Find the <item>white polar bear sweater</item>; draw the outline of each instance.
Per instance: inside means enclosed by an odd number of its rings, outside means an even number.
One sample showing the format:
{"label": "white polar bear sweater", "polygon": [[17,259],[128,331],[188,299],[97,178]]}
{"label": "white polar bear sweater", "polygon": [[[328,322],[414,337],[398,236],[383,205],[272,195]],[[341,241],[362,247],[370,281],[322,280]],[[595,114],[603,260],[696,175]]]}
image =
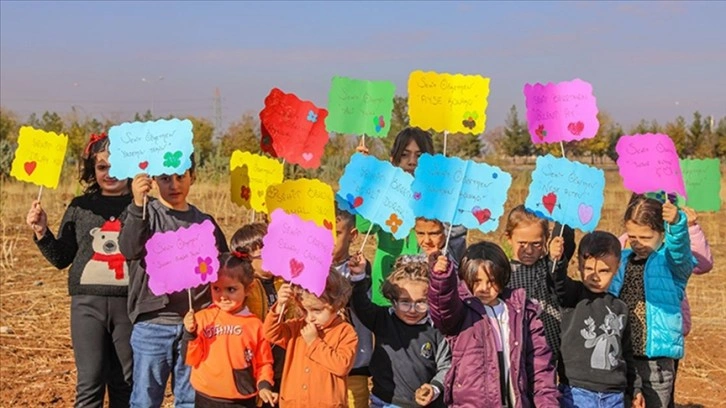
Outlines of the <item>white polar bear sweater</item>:
{"label": "white polar bear sweater", "polygon": [[132,199],[131,195],[115,196],[104,196],[96,193],[87,194],[74,198],[68,206],[61,222],[57,238],[48,230],[40,240],[35,240],[41,252],[53,266],[62,269],[71,265],[68,278],[69,295],[127,296],[128,280],[128,265],[119,249],[118,239],[121,215],[130,203]]}

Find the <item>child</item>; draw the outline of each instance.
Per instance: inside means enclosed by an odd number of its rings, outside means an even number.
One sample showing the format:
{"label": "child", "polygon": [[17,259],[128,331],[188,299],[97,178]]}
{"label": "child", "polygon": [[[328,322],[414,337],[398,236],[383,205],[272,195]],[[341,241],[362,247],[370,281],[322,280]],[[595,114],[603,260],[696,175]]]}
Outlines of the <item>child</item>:
{"label": "child", "polygon": [[431,316],[436,327],[449,338],[452,351],[452,366],[445,380],[445,404],[455,407],[534,407],[558,407],[554,368],[551,362],[551,352],[546,343],[543,326],[538,316],[539,308],[526,297],[523,289],[507,289],[511,268],[510,263],[502,249],[496,244],[485,241],[469,246],[459,268],[459,283],[452,264],[445,256],[439,256],[433,268],[428,296]]}
{"label": "child", "polygon": [[34,234],[33,238],[44,257],[55,267],[61,269],[71,266],[68,277],[68,285],[71,298],[71,337],[77,371],[75,406],[102,407],[107,386],[110,407],[128,406],[132,384],[132,355],[130,343],[131,325],[126,309],[128,277],[128,269],[124,258],[118,251],[119,218],[131,201],[128,179],[119,180],[109,176],[108,139],[105,134],[93,134],[85,149],[79,182],[85,185],[84,194],[73,199],[66,210],[56,239],[48,228],[47,216],[38,200],[33,202],[26,219]]}
{"label": "child", "polygon": [[[286,356],[279,400],[280,408],[339,408],[348,406],[346,378],[353,364],[357,345],[357,338],[354,328],[344,320],[343,315],[351,293],[351,287],[347,280],[331,267],[324,292],[318,297],[305,290],[296,287],[295,294],[292,286],[288,284],[283,285],[278,292],[278,301],[271,309],[264,322],[265,337],[271,342],[285,345]],[[294,296],[295,300],[300,302],[306,313],[306,317],[280,322],[281,309]]]}
{"label": "child", "polygon": [[[584,236],[579,244],[578,257],[581,281],[575,281],[568,277],[566,265],[557,268],[554,275],[555,288],[562,308],[561,337],[561,355],[564,375],[560,377],[562,393],[561,407],[573,407],[625,406],[625,395],[632,397],[635,388],[639,389],[640,385],[634,385],[635,377],[630,331],[628,306],[607,291],[620,263],[621,250],[619,240],[609,232],[595,231]],[[550,256],[554,259],[560,258],[563,251],[563,238],[557,237],[550,243]]]}
{"label": "child", "polygon": [[[347,384],[348,402],[349,407],[354,408],[369,407],[369,364],[373,350],[373,337],[371,331],[365,327],[349,304],[347,309],[351,321],[358,337],[358,345],[355,356],[353,367],[348,376]],[[341,210],[336,207],[336,232],[335,245],[333,251],[333,267],[346,278],[350,277],[349,261],[351,260],[350,251],[350,246],[353,240],[357,238],[358,232],[355,226],[355,216],[349,212]],[[370,266],[366,263],[365,275],[370,276]],[[370,299],[370,293],[366,294]]]}
{"label": "child", "polygon": [[686,284],[696,264],[691,252],[686,216],[668,201],[664,203],[641,195],[632,199],[624,215],[625,227],[631,247],[622,251],[620,267],[611,284],[610,293],[619,297],[629,306],[636,374],[642,382],[642,393],[635,397],[634,404],[652,407],[664,407],[669,404],[674,380],[674,360],[682,358],[684,345],[681,306]]}
{"label": "child", "polygon": [[451,351],[443,335],[433,326],[428,313],[427,293],[429,280],[428,265],[424,258],[418,262],[408,262],[407,256],[400,257],[383,286],[383,294],[394,304],[392,308],[373,305],[367,294],[368,280],[364,272],[367,262],[360,254],[350,260],[351,279],[354,283],[352,303],[361,320],[375,335],[375,347],[370,366],[373,382],[371,407],[408,407],[414,401],[420,406],[444,407],[442,395],[444,378],[451,364]]}
{"label": "child", "polygon": [[184,338],[189,341],[185,362],[192,367],[191,383],[196,391],[195,404],[196,408],[234,407],[256,407],[256,394],[264,403],[275,404],[278,396],[271,391],[273,378],[272,355],[269,342],[264,338],[261,320],[250,312],[245,303],[247,292],[253,280],[253,270],[249,258],[223,252],[219,257],[220,267],[217,281],[211,284],[211,293],[213,305],[195,314],[191,309],[184,318],[185,333]]}
{"label": "child", "polygon": [[[131,407],[159,407],[163,401],[166,384],[171,374],[173,382],[172,387],[176,407],[192,407],[194,402],[194,391],[189,382],[190,367],[185,364],[182,352],[183,319],[189,308],[188,292],[183,291],[157,296],[152,293],[148,285],[149,277],[146,272],[145,244],[153,234],[175,230],[208,220],[215,225],[216,246],[220,252],[228,252],[224,235],[212,217],[186,202],[186,198],[195,178],[193,155],[192,167],[182,174],[163,175],[153,178],[159,190],[159,199],[149,198],[146,207],[145,219],[142,218],[144,197],[151,189],[152,180],[148,175],[141,173],[134,178],[132,184],[133,199],[124,218],[119,240],[121,252],[131,261],[130,270],[128,312],[134,326],[131,338],[133,353],[133,371],[134,385],[131,397]],[[204,285],[191,290],[193,297],[193,308],[199,310],[210,303],[209,286]]]}

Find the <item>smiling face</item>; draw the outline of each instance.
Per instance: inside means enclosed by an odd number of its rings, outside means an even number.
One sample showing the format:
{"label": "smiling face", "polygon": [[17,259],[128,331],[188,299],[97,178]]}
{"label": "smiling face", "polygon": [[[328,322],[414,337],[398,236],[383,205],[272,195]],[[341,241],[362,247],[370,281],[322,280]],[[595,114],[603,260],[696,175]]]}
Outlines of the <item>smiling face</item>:
{"label": "smiling face", "polygon": [[631,221],[627,221],[625,224],[626,233],[627,233],[630,245],[637,259],[643,259],[648,257],[651,253],[659,248],[663,242],[664,234],[654,230],[650,227],[646,225],[641,225]]}
{"label": "smiling face", "polygon": [[604,293],[608,291],[611,282],[614,276],[617,272],[620,261],[619,257],[611,254],[607,254],[598,258],[594,257],[590,257],[580,261],[579,268],[583,285],[591,292],[596,293]]}
{"label": "smiling face", "polygon": [[426,315],[428,311],[427,292],[428,294],[428,285],[424,282],[407,279],[403,279],[398,282],[398,298],[393,302],[395,315],[406,324],[413,325],[422,320]]}
{"label": "smiling face", "polygon": [[129,193],[129,187],[128,180],[119,180],[109,175],[110,166],[109,159],[109,155],[108,151],[101,151],[95,154],[95,162],[94,169],[96,182],[98,183],[102,195],[109,196],[117,196]]}
{"label": "smiling face", "polygon": [[427,256],[443,248],[445,241],[444,228],[441,222],[433,220],[427,220],[422,218],[418,218],[415,223],[414,229],[418,244]]}
{"label": "smiling face", "polygon": [[525,265],[532,265],[538,261],[545,253],[545,249],[546,231],[544,231],[540,223],[522,223],[521,225],[513,229],[509,238],[509,242],[512,248],[513,254],[512,259],[520,262]]}
{"label": "smiling face", "polygon": [[242,283],[235,279],[224,275],[220,275],[217,281],[211,284],[212,300],[215,305],[220,309],[228,313],[235,314],[242,310],[244,307],[246,296],[246,289]]}

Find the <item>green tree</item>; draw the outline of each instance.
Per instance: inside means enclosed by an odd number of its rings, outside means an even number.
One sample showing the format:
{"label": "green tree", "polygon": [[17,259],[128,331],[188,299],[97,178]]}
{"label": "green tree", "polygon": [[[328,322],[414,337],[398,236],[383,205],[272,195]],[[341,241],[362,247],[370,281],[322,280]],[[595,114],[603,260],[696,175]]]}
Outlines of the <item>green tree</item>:
{"label": "green tree", "polygon": [[27,124],[37,129],[38,129],[50,132],[54,132],[58,134],[63,133],[65,127],[64,122],[60,115],[58,113],[45,111],[40,119],[38,119],[35,113],[31,114],[28,120]]}
{"label": "green tree", "polygon": [[14,113],[0,107],[0,179],[3,179],[9,176],[15,148],[18,135],[18,120]]}
{"label": "green tree", "polygon": [[220,140],[220,147],[219,154],[225,157],[230,157],[234,150],[248,151],[254,153],[260,153],[260,142],[259,127],[257,117],[247,112],[237,121],[231,124]]}
{"label": "green tree", "polygon": [[136,122],[145,122],[155,120],[153,115],[151,111],[147,109],[143,114],[135,113],[133,121]]}
{"label": "green tree", "polygon": [[505,154],[510,157],[516,162],[516,157],[522,156],[525,157],[533,154],[533,145],[525,122],[520,122],[517,111],[516,104],[512,106],[505,122],[504,137],[502,144]]}
{"label": "green tree", "polygon": [[685,119],[681,116],[678,116],[675,121],[666,123],[664,131],[673,141],[679,156],[685,157],[687,148],[687,132]]}
{"label": "green tree", "polygon": [[696,111],[693,115],[693,120],[688,129],[686,147],[685,152],[687,156],[695,155],[699,147],[704,141],[706,134],[706,127],[700,111]]}
{"label": "green tree", "polygon": [[207,119],[190,116],[186,118],[191,121],[193,126],[193,132],[194,136],[193,140],[196,162],[198,166],[203,167],[215,149],[213,138],[214,132],[214,125]]}
{"label": "green tree", "polygon": [[719,119],[717,126],[714,131],[716,138],[716,156],[722,160],[726,159],[726,117]]}
{"label": "green tree", "polygon": [[611,116],[606,111],[600,111],[597,115],[599,126],[598,131],[594,137],[577,142],[581,153],[589,155],[592,163],[595,163],[595,159],[598,158],[602,161],[603,156],[607,155],[608,150],[610,143],[610,138],[615,124]]}

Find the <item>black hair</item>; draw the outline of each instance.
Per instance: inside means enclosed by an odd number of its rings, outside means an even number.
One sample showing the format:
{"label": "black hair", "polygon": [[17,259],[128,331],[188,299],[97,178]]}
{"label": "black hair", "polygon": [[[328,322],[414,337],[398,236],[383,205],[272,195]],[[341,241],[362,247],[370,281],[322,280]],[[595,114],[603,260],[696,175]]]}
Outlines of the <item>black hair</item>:
{"label": "black hair", "polygon": [[608,255],[612,255],[618,259],[620,259],[621,253],[621,244],[617,237],[611,233],[597,230],[587,234],[580,241],[578,249],[578,258],[581,265],[584,260],[591,258],[602,258]]}
{"label": "black hair", "polygon": [[406,127],[398,133],[391,148],[390,154],[392,163],[396,165],[400,162],[404,152],[411,140],[415,141],[422,153],[434,154],[433,140],[430,133],[415,127]]}

